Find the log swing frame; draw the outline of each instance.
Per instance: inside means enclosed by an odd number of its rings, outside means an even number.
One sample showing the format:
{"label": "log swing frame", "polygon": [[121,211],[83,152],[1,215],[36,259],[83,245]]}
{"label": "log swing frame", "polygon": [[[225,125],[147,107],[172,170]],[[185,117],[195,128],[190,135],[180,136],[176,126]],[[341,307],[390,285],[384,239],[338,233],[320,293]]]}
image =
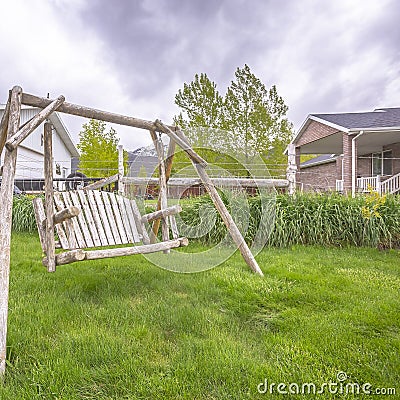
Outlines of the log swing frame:
{"label": "log swing frame", "polygon": [[[22,87],[16,86],[9,93],[8,100],[0,124],[0,155],[4,152],[4,165],[0,167],[2,178],[0,193],[0,348],[0,376],[4,376],[6,361],[6,344],[8,309],[11,228],[13,193],[18,146],[55,111],[63,113],[146,130],[150,133],[152,139],[156,149],[159,162],[160,190],[157,209],[161,210],[167,208],[167,182],[170,177],[173,157],[176,145],[180,146],[187,154],[227,228],[228,231],[247,264],[256,273],[263,276],[262,272],[233,219],[227,209],[206,170],[207,162],[193,149],[185,135],[178,127],[166,125],[159,120],[153,122],[133,117],[126,116],[66,102],[63,95],[54,100],[37,96],[23,92]],[[68,211],[54,215],[53,202],[53,186],[52,125],[45,122],[44,135],[45,213],[41,229],[46,232],[46,259],[48,271],[55,271],[57,261],[55,251],[54,232],[54,220],[61,221],[76,216],[79,210],[70,207]],[[150,240],[153,244],[161,222],[163,242],[167,241],[169,232],[168,219],[163,217],[155,220]],[[42,110],[25,124],[20,126],[21,105],[39,108]],[[170,139],[168,151],[165,158],[162,142],[157,134],[166,133]],[[176,231],[176,226],[171,226],[172,232]],[[169,252],[168,248],[162,251]]]}

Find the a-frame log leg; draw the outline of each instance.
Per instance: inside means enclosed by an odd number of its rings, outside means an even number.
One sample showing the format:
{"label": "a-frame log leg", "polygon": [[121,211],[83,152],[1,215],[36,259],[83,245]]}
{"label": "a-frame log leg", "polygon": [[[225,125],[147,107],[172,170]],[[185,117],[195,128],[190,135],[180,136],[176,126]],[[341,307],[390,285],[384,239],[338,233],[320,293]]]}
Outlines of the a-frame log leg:
{"label": "a-frame log leg", "polygon": [[[165,170],[164,150],[162,141],[157,136],[156,132],[150,131],[151,136],[157,153],[159,166],[159,197],[161,208],[162,209],[168,208],[167,195],[167,190]],[[162,241],[169,241],[169,230],[168,217],[161,219],[162,235]],[[155,242],[156,238],[153,234],[151,240]],[[164,253],[169,253],[169,249],[164,251]]]}
{"label": "a-frame log leg", "polygon": [[[167,184],[171,174],[176,145],[175,141],[171,138],[170,137],[169,147],[168,145],[167,155],[165,163],[165,178]],[[154,221],[152,229],[153,233],[153,236],[156,237],[158,233],[160,224],[160,220],[159,219],[155,221]],[[161,204],[161,197],[159,196],[157,204],[157,211],[162,209]],[[174,222],[176,226],[176,222],[171,220],[171,226],[172,228],[174,224]]]}
{"label": "a-frame log leg", "polygon": [[[7,329],[8,307],[9,283],[11,231],[12,217],[13,190],[17,156],[17,149],[10,151],[6,148],[4,160],[4,164],[0,194],[0,291],[0,376],[4,377],[6,362],[6,345]],[[18,130],[20,118],[22,91],[20,87],[16,86],[12,89],[8,125],[8,138],[12,137]]]}
{"label": "a-frame log leg", "polygon": [[243,257],[246,262],[254,272],[262,276],[264,276],[258,264],[246,243],[243,237],[233,219],[219,195],[206,171],[206,163],[193,149],[190,145],[188,140],[181,130],[172,131],[169,127],[157,120],[155,123],[160,130],[166,133],[179,144],[182,143],[183,149],[188,155],[192,162],[197,172],[226,226],[233,240],[237,246]]}

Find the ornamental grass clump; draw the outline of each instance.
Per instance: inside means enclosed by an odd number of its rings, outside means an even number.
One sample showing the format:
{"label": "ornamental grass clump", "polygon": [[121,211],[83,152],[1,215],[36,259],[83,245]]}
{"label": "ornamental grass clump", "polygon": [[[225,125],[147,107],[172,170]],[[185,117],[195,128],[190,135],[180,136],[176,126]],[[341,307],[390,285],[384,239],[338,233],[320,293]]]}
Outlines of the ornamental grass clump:
{"label": "ornamental grass clump", "polygon": [[[381,196],[374,194],[361,195],[353,198],[336,194],[299,194],[292,196],[282,194],[276,196],[275,204],[271,202],[269,212],[276,217],[263,220],[273,224],[272,227],[260,226],[262,213],[261,204],[265,204],[259,196],[235,199],[232,205],[236,201],[235,208],[243,211],[243,217],[236,218],[236,222],[244,233],[246,240],[250,245],[259,229],[271,229],[267,244],[271,246],[283,247],[300,244],[312,245],[343,246],[351,245],[358,246],[391,248],[400,246],[400,203],[397,196]],[[192,227],[193,236],[203,244],[210,245],[220,242],[226,234],[226,228],[208,196],[193,199],[184,205],[181,217],[183,222]],[[240,226],[243,220],[247,220],[246,226]],[[234,208],[227,203],[228,209]],[[245,219],[245,213],[249,214]]]}
{"label": "ornamental grass clump", "polygon": [[20,195],[18,196],[14,196],[13,201],[12,229],[17,232],[27,232],[31,233],[37,230],[32,201],[35,196],[29,195]]}

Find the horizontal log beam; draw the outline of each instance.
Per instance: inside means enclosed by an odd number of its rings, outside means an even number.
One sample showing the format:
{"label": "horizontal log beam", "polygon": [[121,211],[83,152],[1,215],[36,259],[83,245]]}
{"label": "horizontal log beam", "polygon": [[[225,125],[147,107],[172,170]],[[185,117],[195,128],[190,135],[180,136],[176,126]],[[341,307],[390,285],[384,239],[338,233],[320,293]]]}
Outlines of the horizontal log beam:
{"label": "horizontal log beam", "polygon": [[150,213],[143,215],[141,219],[142,222],[150,222],[158,219],[167,217],[168,216],[177,214],[182,211],[182,207],[179,205],[176,205]]}
{"label": "horizontal log beam", "polygon": [[[288,186],[288,180],[286,179],[248,178],[210,178],[213,184],[217,186],[250,187],[272,187],[283,188]],[[125,184],[145,185],[147,184],[158,185],[159,181],[158,178],[130,177],[124,177],[120,180]],[[170,178],[167,184],[170,186],[189,186],[202,184],[201,178]]]}
{"label": "horizontal log beam", "polygon": [[119,174],[116,174],[111,176],[100,180],[95,182],[88,185],[83,188],[85,190],[94,190],[99,189],[110,184],[115,182],[118,181],[119,177]]}
{"label": "horizontal log beam", "polygon": [[125,256],[139,254],[147,254],[184,246],[188,245],[188,238],[180,238],[176,239],[157,243],[131,247],[118,248],[110,249],[98,250],[86,251],[86,260],[109,258],[121,256]]}
{"label": "horizontal log beam", "polygon": [[13,150],[25,139],[46,119],[56,110],[58,109],[61,104],[65,101],[65,96],[59,96],[59,97],[42,110],[36,115],[26,124],[21,128],[19,129],[17,133],[7,140],[6,145],[7,149],[11,151]]}
{"label": "horizontal log beam", "polygon": [[[112,113],[96,109],[67,102],[65,102],[59,107],[58,111],[68,114],[93,119],[99,120],[120,125],[129,126],[149,130],[158,130],[154,123],[154,122],[126,116],[114,113]],[[23,93],[22,98],[22,104],[42,108],[46,107],[53,101],[48,99],[36,96],[31,94]]]}

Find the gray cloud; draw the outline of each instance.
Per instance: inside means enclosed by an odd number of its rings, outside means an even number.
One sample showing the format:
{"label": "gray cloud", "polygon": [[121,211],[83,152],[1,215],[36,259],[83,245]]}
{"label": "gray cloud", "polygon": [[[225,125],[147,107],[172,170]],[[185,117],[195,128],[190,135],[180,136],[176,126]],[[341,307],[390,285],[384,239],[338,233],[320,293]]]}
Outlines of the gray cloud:
{"label": "gray cloud", "polygon": [[[215,81],[222,93],[233,78],[236,68],[248,64],[252,70],[268,87],[275,84],[289,107],[289,116],[298,128],[309,113],[370,110],[375,107],[399,105],[393,87],[400,87],[400,26],[397,22],[400,6],[396,0],[363,0],[323,2],[312,0],[292,1],[268,0],[218,0],[214,1],[196,0],[96,0],[58,0],[33,7],[24,14],[27,2],[15,0],[19,8],[9,13],[19,13],[21,20],[21,35],[0,43],[1,54],[8,60],[0,76],[0,101],[5,101],[8,89],[15,84],[22,84],[26,90],[45,96],[48,91],[55,95],[66,94],[69,100],[116,112],[129,113],[141,118],[170,120],[177,110],[174,104],[174,96],[183,83],[191,81],[196,73],[204,72]],[[28,22],[49,29],[49,36],[43,35],[43,52],[33,51],[28,31],[23,31]],[[121,134],[128,147],[132,148],[143,141],[139,135]],[[6,37],[7,24],[0,28],[1,37]],[[18,48],[17,56],[11,57],[13,46]],[[56,39],[50,42],[51,33]]]}

